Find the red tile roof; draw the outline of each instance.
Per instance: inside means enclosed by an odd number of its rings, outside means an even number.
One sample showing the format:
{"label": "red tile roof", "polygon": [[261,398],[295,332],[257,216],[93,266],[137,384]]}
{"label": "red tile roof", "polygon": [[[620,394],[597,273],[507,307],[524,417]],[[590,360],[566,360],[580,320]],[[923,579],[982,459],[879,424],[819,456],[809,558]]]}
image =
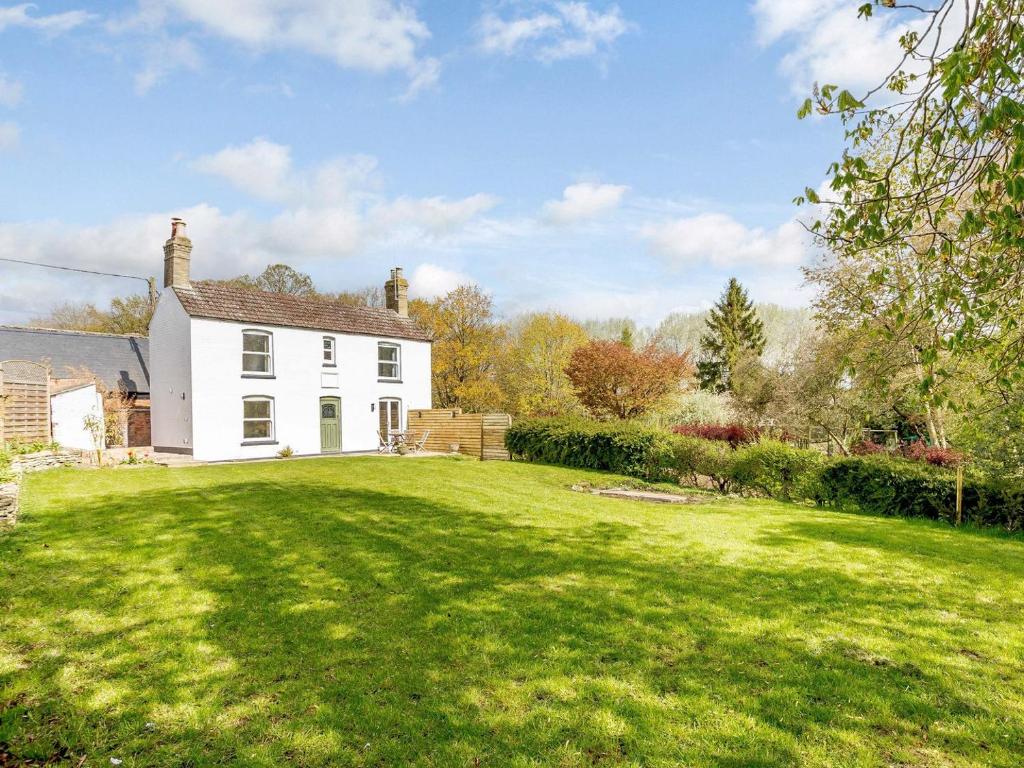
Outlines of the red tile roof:
{"label": "red tile roof", "polygon": [[392,310],[344,305],[330,300],[263,291],[211,282],[192,282],[191,287],[174,287],[174,291],[187,313],[193,317],[266,325],[301,328],[339,333],[398,338],[420,341],[430,341],[429,335],[413,320],[402,317]]}

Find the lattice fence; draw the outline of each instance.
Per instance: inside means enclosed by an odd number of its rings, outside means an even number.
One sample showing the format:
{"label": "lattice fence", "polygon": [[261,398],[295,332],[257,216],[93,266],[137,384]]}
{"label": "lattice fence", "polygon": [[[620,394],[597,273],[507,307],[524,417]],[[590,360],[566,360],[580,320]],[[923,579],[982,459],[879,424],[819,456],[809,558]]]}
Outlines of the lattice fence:
{"label": "lattice fence", "polygon": [[49,372],[47,367],[34,362],[15,360],[0,361],[0,441],[45,442],[50,441],[51,427],[49,387]]}

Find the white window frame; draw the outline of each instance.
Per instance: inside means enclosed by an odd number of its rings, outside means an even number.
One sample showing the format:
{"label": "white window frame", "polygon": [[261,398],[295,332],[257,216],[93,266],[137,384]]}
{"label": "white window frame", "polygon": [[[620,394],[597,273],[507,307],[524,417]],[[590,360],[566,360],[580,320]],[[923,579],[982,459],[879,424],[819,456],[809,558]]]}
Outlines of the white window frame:
{"label": "white window frame", "polygon": [[[250,395],[242,397],[242,444],[271,443],[276,442],[275,406],[274,397],[265,395]],[[245,414],[245,403],[255,401],[266,401],[269,405],[268,411],[269,413],[269,418],[257,417],[247,417]],[[269,422],[269,435],[257,437],[245,437],[245,425],[249,422]]]}
{"label": "white window frame", "polygon": [[[401,381],[401,345],[397,343],[380,341],[378,344],[378,359],[377,363],[378,369],[378,380],[383,381]],[[386,348],[395,350],[395,360],[386,360],[382,358],[381,351]],[[386,376],[381,373],[381,365],[394,365],[395,375],[391,376]]]}
{"label": "white window frame", "polygon": [[[242,332],[242,375],[246,377],[274,377],[274,372],[273,336],[272,332],[258,329],[244,329]],[[248,336],[261,336],[267,339],[267,352],[250,351],[245,349],[245,338]],[[267,371],[249,371],[245,369],[245,359],[247,355],[265,357],[267,362]]]}
{"label": "white window frame", "polygon": [[389,435],[403,431],[403,420],[404,416],[402,404],[402,399],[397,397],[382,397],[377,400],[378,416],[378,428],[381,416],[379,414],[387,412],[388,414],[387,420],[390,422],[390,411],[384,411],[385,404],[397,403],[398,421],[397,425],[391,424],[386,433],[381,433],[385,438]]}
{"label": "white window frame", "polygon": [[336,367],[336,337],[326,335],[322,337],[322,365],[325,367]]}

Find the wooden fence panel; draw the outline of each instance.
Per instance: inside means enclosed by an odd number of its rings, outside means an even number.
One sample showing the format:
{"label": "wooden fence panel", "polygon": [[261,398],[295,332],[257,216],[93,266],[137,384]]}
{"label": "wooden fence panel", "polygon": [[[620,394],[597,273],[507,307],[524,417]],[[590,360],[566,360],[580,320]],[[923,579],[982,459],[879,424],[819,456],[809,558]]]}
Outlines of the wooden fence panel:
{"label": "wooden fence panel", "polygon": [[505,433],[511,425],[511,416],[503,413],[482,414],[482,445],[481,460],[509,460],[510,456],[505,446]]}
{"label": "wooden fence panel", "polygon": [[0,441],[17,440],[23,442],[48,442],[51,438],[49,383],[49,374],[45,366],[26,361],[2,361],[0,368]]}
{"label": "wooden fence panel", "polygon": [[460,453],[483,459],[509,459],[504,447],[504,434],[511,422],[511,417],[506,414],[465,414],[459,409],[409,410],[407,428],[418,437],[428,429],[430,433],[424,446],[429,451],[448,452],[452,443],[458,443]]}

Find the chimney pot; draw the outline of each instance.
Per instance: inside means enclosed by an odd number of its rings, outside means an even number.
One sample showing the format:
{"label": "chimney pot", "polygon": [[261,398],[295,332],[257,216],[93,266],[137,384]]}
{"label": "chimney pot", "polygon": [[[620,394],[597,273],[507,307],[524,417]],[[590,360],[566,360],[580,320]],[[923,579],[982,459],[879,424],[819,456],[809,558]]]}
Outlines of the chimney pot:
{"label": "chimney pot", "polygon": [[403,269],[400,267],[391,268],[391,276],[385,285],[385,295],[386,307],[403,317],[408,317],[408,282],[403,276]]}
{"label": "chimney pot", "polygon": [[171,219],[171,236],[164,245],[164,287],[186,287],[190,285],[190,255],[192,248],[191,240],[185,234],[187,224],[181,219],[176,217]]}

